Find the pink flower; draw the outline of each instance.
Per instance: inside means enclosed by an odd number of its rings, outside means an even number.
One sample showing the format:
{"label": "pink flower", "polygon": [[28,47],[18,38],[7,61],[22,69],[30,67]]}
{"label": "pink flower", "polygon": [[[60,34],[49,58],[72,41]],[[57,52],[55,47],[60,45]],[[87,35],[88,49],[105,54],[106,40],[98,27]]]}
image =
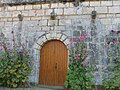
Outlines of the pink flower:
{"label": "pink flower", "polygon": [[76,36],[76,42],[80,41],[79,40],[78,36],[77,38]]}
{"label": "pink flower", "polygon": [[84,53],[82,56],[82,59],[85,59],[86,57],[86,55]]}
{"label": "pink flower", "polygon": [[7,47],[6,47],[4,42],[2,42],[2,46],[7,53]]}
{"label": "pink flower", "polygon": [[84,51],[86,51],[86,48],[83,48]]}
{"label": "pink flower", "polygon": [[80,54],[74,54],[74,59],[80,59]]}
{"label": "pink flower", "polygon": [[80,41],[84,40],[83,39],[83,35],[80,35]]}
{"label": "pink flower", "polygon": [[113,38],[112,41],[113,42],[117,42],[117,38]]}
{"label": "pink flower", "polygon": [[111,30],[112,34],[113,33],[119,34],[120,32],[120,30],[117,31]]}
{"label": "pink flower", "polygon": [[70,36],[69,41],[72,42],[72,37],[71,38]]}
{"label": "pink flower", "polygon": [[2,46],[4,46],[4,42],[2,42]]}
{"label": "pink flower", "polygon": [[81,63],[84,67],[86,64],[86,62],[84,61]]}
{"label": "pink flower", "polygon": [[118,32],[117,30],[117,34],[119,34],[120,33],[120,29]]}
{"label": "pink flower", "polygon": [[87,33],[85,31],[84,33],[84,37],[86,37]]}

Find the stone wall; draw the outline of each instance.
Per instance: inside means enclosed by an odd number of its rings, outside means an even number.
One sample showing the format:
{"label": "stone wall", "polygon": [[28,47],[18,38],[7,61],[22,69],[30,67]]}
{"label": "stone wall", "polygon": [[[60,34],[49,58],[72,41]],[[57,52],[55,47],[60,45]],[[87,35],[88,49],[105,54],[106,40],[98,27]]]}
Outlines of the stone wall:
{"label": "stone wall", "polygon": [[[69,36],[73,36],[73,38],[74,38],[81,33],[83,32],[81,31],[86,31],[88,35],[86,39],[87,45],[90,52],[94,53],[88,57],[91,58],[91,56],[95,56],[94,60],[96,64],[95,69],[95,74],[94,72],[95,80],[96,84],[101,84],[102,80],[102,77],[104,73],[103,67],[104,68],[106,64],[107,63],[103,60],[106,60],[106,54],[104,50],[105,49],[105,45],[104,44],[106,43],[104,37],[109,34],[110,31],[120,29],[119,25],[120,19],[120,1],[97,1],[93,2],[85,1],[87,2],[79,3],[79,6],[75,7],[72,2],[69,2],[65,4],[61,3],[54,3],[34,4],[11,6],[5,4],[3,7],[0,7],[0,26],[2,33],[3,31],[9,42],[9,46],[13,45],[12,44],[11,31],[15,32],[16,41],[19,48],[21,48],[20,44],[21,45],[23,45],[27,47],[30,51],[31,60],[34,62],[33,69],[32,74],[31,72],[30,81],[39,83],[38,82],[39,71],[40,49],[44,42],[48,40],[55,39],[61,40],[68,47],[69,43],[69,39],[68,41]],[[91,15],[92,11],[96,11],[97,12],[97,16],[95,20],[91,20]],[[51,20],[51,14],[54,10],[56,16],[55,20]],[[21,14],[23,18],[23,21],[19,21],[18,14],[20,15]],[[91,33],[95,33],[92,36]]]}

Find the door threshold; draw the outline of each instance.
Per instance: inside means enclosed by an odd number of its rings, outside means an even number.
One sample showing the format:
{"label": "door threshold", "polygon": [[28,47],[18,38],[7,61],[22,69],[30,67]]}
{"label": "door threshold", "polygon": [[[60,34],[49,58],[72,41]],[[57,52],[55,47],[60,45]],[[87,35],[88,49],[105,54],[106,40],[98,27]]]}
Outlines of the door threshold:
{"label": "door threshold", "polygon": [[64,86],[55,86],[43,85],[39,84],[38,87],[51,89],[54,90],[64,90],[65,89]]}

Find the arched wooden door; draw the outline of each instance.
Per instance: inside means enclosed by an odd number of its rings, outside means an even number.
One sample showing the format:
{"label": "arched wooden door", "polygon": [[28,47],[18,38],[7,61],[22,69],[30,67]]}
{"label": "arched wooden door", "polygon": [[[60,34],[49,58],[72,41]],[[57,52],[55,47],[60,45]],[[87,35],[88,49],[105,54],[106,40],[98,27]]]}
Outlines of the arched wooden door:
{"label": "arched wooden door", "polygon": [[46,43],[44,45],[40,51],[40,72],[39,79],[39,83],[45,85],[60,86],[64,84],[65,79],[67,70],[68,58],[68,52],[66,47],[61,41],[55,40],[51,40],[53,41],[49,41]]}

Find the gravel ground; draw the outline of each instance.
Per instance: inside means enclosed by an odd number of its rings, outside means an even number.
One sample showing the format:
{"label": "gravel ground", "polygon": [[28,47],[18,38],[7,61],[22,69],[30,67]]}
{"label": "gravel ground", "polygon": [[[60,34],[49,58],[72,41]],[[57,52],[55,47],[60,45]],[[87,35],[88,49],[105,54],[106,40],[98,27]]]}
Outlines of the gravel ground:
{"label": "gravel ground", "polygon": [[[16,89],[13,89],[13,88],[3,88],[3,87],[0,87],[0,90],[57,90],[57,89],[39,88],[39,87],[32,87],[32,88],[16,88]],[[58,89],[59,90],[59,89]]]}
{"label": "gravel ground", "polygon": [[64,88],[63,87],[59,87],[47,86],[48,87],[44,86],[38,85],[40,86],[36,86],[29,88],[12,88],[0,87],[0,90],[64,90]]}

